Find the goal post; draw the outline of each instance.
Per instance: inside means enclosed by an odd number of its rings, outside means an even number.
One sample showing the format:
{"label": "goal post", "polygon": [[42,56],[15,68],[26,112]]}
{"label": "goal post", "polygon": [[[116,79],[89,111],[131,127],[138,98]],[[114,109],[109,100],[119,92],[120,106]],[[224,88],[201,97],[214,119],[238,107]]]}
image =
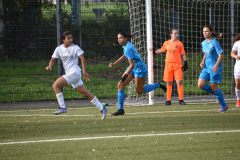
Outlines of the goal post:
{"label": "goal post", "polygon": [[[204,92],[197,88],[197,80],[201,70],[199,64],[203,55],[201,51],[201,43],[204,39],[202,35],[202,27],[206,24],[211,24],[217,32],[223,33],[223,38],[219,40],[225,55],[223,61],[223,80],[219,87],[222,89],[226,99],[232,100],[235,98],[234,94],[233,67],[234,63],[230,55],[230,53],[233,43],[232,39],[234,34],[240,32],[240,14],[240,0],[160,0],[128,0],[131,32],[133,34],[132,41],[138,51],[148,66],[148,74],[147,83],[159,82],[163,76],[165,57],[163,54],[158,56],[153,55],[153,50],[160,48],[166,39],[170,39],[169,32],[174,26],[180,30],[180,40],[183,42],[189,64],[189,68],[187,72],[184,72],[184,99],[188,102],[200,102],[215,101],[215,97]],[[127,97],[128,102],[136,104],[151,104],[165,101],[164,93],[160,90],[139,96],[136,95],[133,82],[131,82],[128,88]],[[176,101],[178,96],[176,89],[176,84],[173,87],[172,101]]]}
{"label": "goal post", "polygon": [[[146,45],[147,43],[147,57],[148,75],[148,82],[149,84],[153,84],[154,83],[154,79],[153,62],[153,47],[152,30],[152,12],[151,8],[152,8],[151,4],[151,0],[145,0],[146,8],[146,20],[147,40]],[[150,91],[148,96],[149,98],[149,102],[147,103],[151,104],[149,105],[154,104],[154,91]]]}

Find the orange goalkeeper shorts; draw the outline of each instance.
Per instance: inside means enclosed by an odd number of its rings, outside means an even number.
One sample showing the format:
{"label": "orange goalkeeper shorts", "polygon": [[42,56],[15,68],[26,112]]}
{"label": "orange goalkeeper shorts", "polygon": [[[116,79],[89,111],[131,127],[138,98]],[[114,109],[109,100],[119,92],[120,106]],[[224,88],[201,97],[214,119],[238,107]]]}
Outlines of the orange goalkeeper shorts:
{"label": "orange goalkeeper shorts", "polygon": [[182,64],[180,63],[175,63],[165,62],[164,74],[163,79],[166,82],[172,82],[174,80],[183,80],[183,75]]}

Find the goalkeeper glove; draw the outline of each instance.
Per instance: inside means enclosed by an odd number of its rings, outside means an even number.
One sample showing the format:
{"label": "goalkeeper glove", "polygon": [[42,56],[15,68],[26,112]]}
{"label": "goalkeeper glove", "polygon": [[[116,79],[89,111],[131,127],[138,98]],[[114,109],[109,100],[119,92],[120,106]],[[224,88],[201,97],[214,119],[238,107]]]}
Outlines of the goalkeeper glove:
{"label": "goalkeeper glove", "polygon": [[186,71],[188,68],[188,63],[189,62],[185,61],[184,62],[183,68],[182,66],[183,71]]}

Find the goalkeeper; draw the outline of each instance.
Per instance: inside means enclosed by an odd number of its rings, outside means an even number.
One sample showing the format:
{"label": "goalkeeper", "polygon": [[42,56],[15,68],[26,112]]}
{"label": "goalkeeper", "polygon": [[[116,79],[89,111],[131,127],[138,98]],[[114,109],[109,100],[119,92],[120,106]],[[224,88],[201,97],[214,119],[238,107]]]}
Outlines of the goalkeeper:
{"label": "goalkeeper", "polygon": [[145,78],[147,74],[147,69],[146,65],[143,61],[139,54],[136,50],[133,44],[127,40],[132,36],[124,32],[119,32],[117,36],[118,42],[123,48],[123,53],[124,53],[118,60],[113,63],[110,63],[109,66],[110,68],[116,65],[120,62],[126,58],[129,62],[129,66],[123,74],[118,84],[118,110],[112,114],[113,116],[124,115],[124,100],[125,96],[124,89],[126,85],[127,85],[133,78],[135,82],[136,92],[138,94],[140,94],[152,91],[156,89],[156,88],[160,88],[164,90],[164,92],[166,92],[166,88],[165,84],[161,81],[158,83],[144,85],[145,83]]}
{"label": "goalkeeper", "polygon": [[[173,28],[170,33],[170,39],[164,42],[163,46],[159,49],[155,51],[155,54],[166,53],[165,65],[164,72],[163,80],[167,83],[167,90],[166,99],[165,105],[171,105],[171,101],[172,89],[173,80],[175,79],[177,86],[179,102],[180,105],[185,105],[184,99],[184,95],[183,76],[183,71],[185,71],[188,69],[188,65],[183,44],[178,38],[179,38],[179,33],[178,29],[174,28]],[[184,63],[182,64],[182,59]]]}

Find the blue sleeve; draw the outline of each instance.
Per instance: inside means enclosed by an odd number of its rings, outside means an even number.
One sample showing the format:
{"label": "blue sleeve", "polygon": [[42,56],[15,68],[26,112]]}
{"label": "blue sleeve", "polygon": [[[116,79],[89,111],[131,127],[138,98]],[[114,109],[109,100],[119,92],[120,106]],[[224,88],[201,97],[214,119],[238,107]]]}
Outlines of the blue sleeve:
{"label": "blue sleeve", "polygon": [[219,54],[223,54],[223,50],[218,41],[214,39],[213,41],[213,45],[218,55]]}
{"label": "blue sleeve", "polygon": [[125,55],[127,59],[134,59],[134,55],[132,47],[128,47],[126,48],[125,49]]}
{"label": "blue sleeve", "polygon": [[205,55],[204,50],[204,43],[202,41],[201,46],[203,55],[204,53]]}

